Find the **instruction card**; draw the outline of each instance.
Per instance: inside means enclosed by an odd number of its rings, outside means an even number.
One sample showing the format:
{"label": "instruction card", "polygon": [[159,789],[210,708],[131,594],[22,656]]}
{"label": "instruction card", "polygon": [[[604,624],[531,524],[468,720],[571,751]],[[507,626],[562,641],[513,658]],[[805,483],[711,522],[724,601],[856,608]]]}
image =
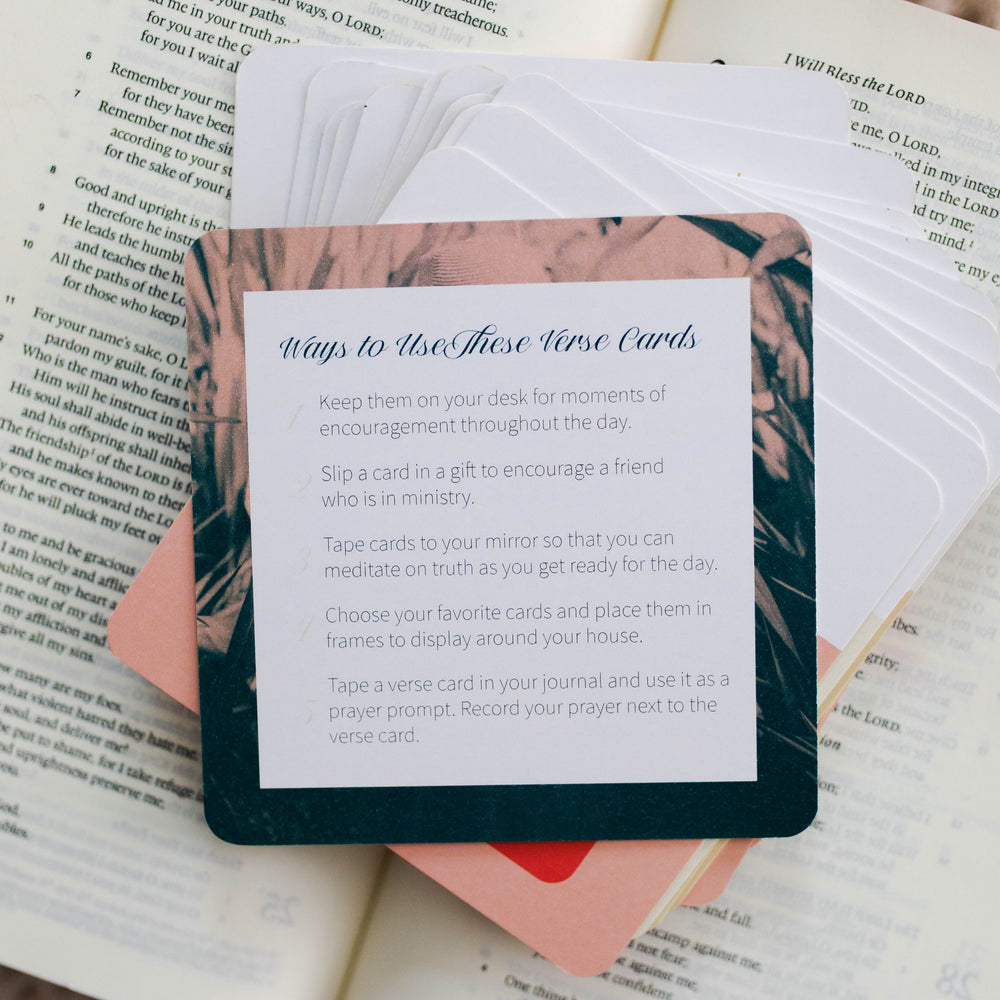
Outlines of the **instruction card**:
{"label": "instruction card", "polygon": [[247,376],[262,786],[281,787],[756,780],[749,341],[734,351],[730,335],[749,315],[749,278],[711,280],[563,283],[253,293],[246,298]]}
{"label": "instruction card", "polygon": [[[754,318],[786,300],[780,268],[759,279],[746,252],[745,220],[739,250],[685,218],[364,227],[209,234],[189,257],[188,289],[199,626],[208,815],[212,820],[214,787],[223,792],[229,839],[398,841],[567,839],[765,834],[758,792],[766,787],[772,811],[776,746],[794,747],[790,769],[803,789],[785,789],[795,808],[771,816],[770,826],[785,826],[814,793],[814,729],[806,700],[788,716],[799,730],[769,741],[761,725],[761,616],[795,653],[775,669],[815,677],[815,620],[779,622],[762,602],[758,500],[783,507],[776,519],[812,524],[811,478],[795,473],[790,451],[811,451],[810,342],[792,321],[754,337]],[[282,821],[271,806],[274,798],[303,805]],[[788,358],[795,357],[794,391],[788,390]]]}

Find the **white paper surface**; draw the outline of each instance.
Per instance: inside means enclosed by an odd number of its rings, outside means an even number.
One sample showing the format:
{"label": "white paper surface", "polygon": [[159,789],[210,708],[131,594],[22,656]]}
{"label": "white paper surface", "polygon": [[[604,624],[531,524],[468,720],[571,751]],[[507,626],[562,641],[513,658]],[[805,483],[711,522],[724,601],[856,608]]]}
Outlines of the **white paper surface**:
{"label": "white paper surface", "polygon": [[[247,372],[262,787],[749,780],[756,779],[748,284],[739,280],[609,282],[253,293],[246,296]],[[674,348],[651,346],[658,332],[668,332]]]}

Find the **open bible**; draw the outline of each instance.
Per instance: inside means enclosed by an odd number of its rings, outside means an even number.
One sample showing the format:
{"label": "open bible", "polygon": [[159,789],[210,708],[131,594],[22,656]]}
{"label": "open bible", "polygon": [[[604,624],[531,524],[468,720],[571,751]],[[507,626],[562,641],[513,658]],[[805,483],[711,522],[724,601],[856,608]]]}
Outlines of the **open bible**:
{"label": "open bible", "polygon": [[[4,165],[4,185],[29,196],[7,201],[2,361],[9,377],[2,421],[4,495],[4,636],[3,827],[13,847],[4,860],[5,961],[102,996],[125,996],[137,976],[165,995],[230,978],[232,995],[334,995],[379,864],[364,849],[230,849],[210,839],[201,822],[197,722],[117,666],[103,644],[105,620],[187,498],[181,258],[197,234],[228,223],[231,69],[255,43],[300,35],[327,41],[493,45],[563,54],[647,57],[656,40],[663,14],[656,4],[624,12],[507,5],[502,13],[386,4],[374,11],[268,4],[243,10],[149,3],[130,6],[101,22],[88,4],[50,18],[44,6],[17,12],[4,61],[8,124],[25,153]],[[897,127],[890,113],[919,111],[921,104],[899,100],[898,90],[928,97],[973,130],[980,114],[975,95],[924,75],[944,60],[913,60],[917,42],[867,55],[864,67],[828,52],[839,43],[815,6],[802,6],[803,27],[785,13],[786,43],[772,20],[766,47],[731,10],[674,3],[659,45],[663,57],[801,65],[825,74],[835,65],[852,92],[858,141],[899,152],[922,176],[918,217],[954,252],[969,282],[991,285],[990,256],[977,256],[990,239],[989,179],[967,159],[975,145],[952,151],[928,125]],[[993,70],[987,41],[937,18],[932,37],[938,50],[959,49],[985,82]],[[879,5],[843,29],[857,60],[860,24],[890,23],[920,39],[930,32],[920,12]],[[904,135],[939,151],[939,158],[902,142]],[[471,23],[474,17],[507,28],[506,36]],[[87,499],[90,492],[119,500],[119,507]]]}

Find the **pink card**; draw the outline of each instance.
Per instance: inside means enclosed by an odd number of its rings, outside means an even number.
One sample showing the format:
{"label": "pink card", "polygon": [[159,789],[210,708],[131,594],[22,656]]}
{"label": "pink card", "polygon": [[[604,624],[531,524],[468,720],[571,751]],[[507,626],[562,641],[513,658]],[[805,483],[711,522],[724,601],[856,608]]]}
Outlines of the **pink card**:
{"label": "pink card", "polygon": [[[708,846],[696,841],[643,841],[537,845],[499,844],[412,845],[396,849],[405,857],[559,964],[581,974],[604,969],[659,903],[669,886],[682,898],[719,845]],[[113,617],[108,629],[111,647],[119,656],[193,709],[197,709],[191,632],[176,623],[194,620],[194,578],[189,511],[184,512]],[[750,842],[731,843],[712,871],[713,877],[690,899],[704,902],[708,892],[720,889]],[[560,933],[566,913],[594,913]],[[155,641],[154,630],[163,630]]]}

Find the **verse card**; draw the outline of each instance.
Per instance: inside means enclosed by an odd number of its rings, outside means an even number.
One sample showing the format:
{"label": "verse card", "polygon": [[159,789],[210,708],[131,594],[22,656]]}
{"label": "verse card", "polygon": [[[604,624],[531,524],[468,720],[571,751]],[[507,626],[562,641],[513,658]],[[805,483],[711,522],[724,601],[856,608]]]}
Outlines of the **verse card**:
{"label": "verse card", "polygon": [[[196,548],[207,817],[220,836],[253,841],[441,841],[754,836],[800,829],[815,810],[815,641],[811,368],[802,263],[790,260],[762,283],[729,248],[686,218],[662,217],[216,233],[200,240],[188,262]],[[614,281],[587,277],[594,249],[623,257]],[[754,320],[795,303],[780,335],[754,336]],[[761,216],[731,222],[788,239],[790,219]]]}

